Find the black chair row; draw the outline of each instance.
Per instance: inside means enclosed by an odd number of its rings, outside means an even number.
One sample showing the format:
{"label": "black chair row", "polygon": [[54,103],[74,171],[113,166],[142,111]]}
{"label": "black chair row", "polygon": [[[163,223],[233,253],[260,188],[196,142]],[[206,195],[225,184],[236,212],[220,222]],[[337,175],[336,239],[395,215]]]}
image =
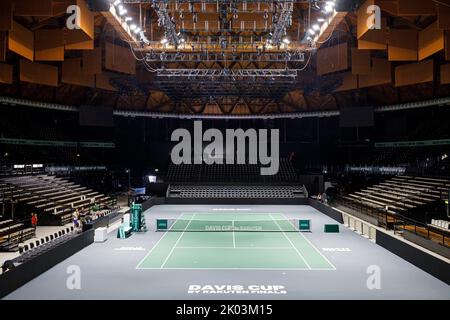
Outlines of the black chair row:
{"label": "black chair row", "polygon": [[71,227],[67,227],[64,229],[56,232],[43,238],[39,239],[24,245],[19,247],[19,252],[20,254],[25,253],[33,249],[50,242],[63,236],[71,233],[74,231],[74,227],[72,225]]}

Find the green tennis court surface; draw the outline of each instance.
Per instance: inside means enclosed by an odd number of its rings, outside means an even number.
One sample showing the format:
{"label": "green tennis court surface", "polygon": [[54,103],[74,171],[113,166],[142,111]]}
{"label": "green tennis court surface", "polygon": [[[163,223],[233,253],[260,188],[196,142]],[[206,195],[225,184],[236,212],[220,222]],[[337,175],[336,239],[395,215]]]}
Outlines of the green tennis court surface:
{"label": "green tennis court surface", "polygon": [[[335,268],[304,235],[296,230],[293,224],[283,214],[241,214],[237,215],[223,214],[182,214],[179,218],[171,227],[172,231],[165,232],[160,240],[147,254],[138,265],[136,269],[259,269],[263,270],[278,269],[313,270],[335,270]],[[232,225],[234,230],[245,223],[246,229],[254,220],[254,228],[259,227],[263,231],[251,232],[241,231],[237,232],[205,231],[195,231],[204,229],[205,221],[216,221],[222,225],[226,222]]]}

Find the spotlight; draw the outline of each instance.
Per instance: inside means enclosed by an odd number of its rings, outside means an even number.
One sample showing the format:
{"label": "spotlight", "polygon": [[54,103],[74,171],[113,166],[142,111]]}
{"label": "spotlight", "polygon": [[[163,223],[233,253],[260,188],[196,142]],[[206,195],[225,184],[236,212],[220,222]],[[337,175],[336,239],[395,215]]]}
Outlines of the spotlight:
{"label": "spotlight", "polygon": [[320,26],[318,24],[314,24],[312,27],[312,29],[316,31],[320,30]]}
{"label": "spotlight", "polygon": [[323,18],[318,18],[317,22],[318,21],[319,22],[323,22],[326,20]]}
{"label": "spotlight", "polygon": [[126,14],[127,12],[127,10],[125,9],[121,10],[119,10],[119,15],[122,16]]}
{"label": "spotlight", "polygon": [[135,34],[139,34],[139,33],[141,30],[139,27],[135,29],[134,32]]}
{"label": "spotlight", "polygon": [[290,44],[290,40],[287,38],[285,38],[281,41],[287,45]]}
{"label": "spotlight", "polygon": [[130,26],[130,30],[132,30],[132,31],[136,29],[138,27],[134,24],[131,24]]}
{"label": "spotlight", "polygon": [[329,5],[326,5],[324,9],[325,12],[328,13],[332,12],[333,11],[333,7]]}
{"label": "spotlight", "polygon": [[313,0],[311,3],[311,8],[314,10],[319,11],[321,9],[317,0]]}
{"label": "spotlight", "polygon": [[125,19],[125,23],[126,22],[132,21],[132,17],[126,17]]}
{"label": "spotlight", "polygon": [[169,41],[165,38],[164,38],[163,39],[162,38],[160,42],[161,44],[165,44]]}
{"label": "spotlight", "polygon": [[311,35],[315,35],[315,31],[313,29],[309,29],[308,31]]}

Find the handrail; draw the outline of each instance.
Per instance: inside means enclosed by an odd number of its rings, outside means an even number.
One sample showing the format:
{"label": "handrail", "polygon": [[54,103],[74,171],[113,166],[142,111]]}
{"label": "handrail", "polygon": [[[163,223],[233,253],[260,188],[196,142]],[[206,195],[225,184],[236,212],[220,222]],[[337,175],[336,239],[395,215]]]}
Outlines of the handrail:
{"label": "handrail", "polygon": [[[356,199],[352,200],[346,199],[341,196],[337,196],[331,201],[335,201],[354,210],[362,211],[362,213],[373,218],[376,218],[378,222],[378,226],[383,227],[387,230],[392,230],[396,234],[402,235],[404,231],[411,232],[418,236],[422,237],[437,243],[445,247],[450,248],[450,231],[441,230],[437,228],[434,228],[426,224],[400,214],[392,214],[387,212],[380,208],[372,208],[366,205],[365,202],[360,199]],[[365,220],[367,219],[361,218]]]}

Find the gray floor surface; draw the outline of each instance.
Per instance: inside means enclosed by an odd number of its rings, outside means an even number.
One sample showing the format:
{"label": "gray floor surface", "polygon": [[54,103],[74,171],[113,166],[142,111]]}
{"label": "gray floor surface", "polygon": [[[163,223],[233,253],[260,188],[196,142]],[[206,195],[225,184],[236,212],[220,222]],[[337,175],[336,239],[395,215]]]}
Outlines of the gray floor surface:
{"label": "gray floor surface", "polygon": [[[109,234],[109,239],[103,243],[94,243],[31,281],[9,295],[4,299],[203,299],[249,299],[253,300],[272,299],[450,299],[450,287],[443,282],[343,226],[339,234],[325,234],[322,227],[326,223],[335,223],[335,221],[309,206],[197,205],[163,205],[153,207],[146,212],[146,220],[150,230],[141,234],[133,234],[130,238],[122,240],[116,238],[115,232]],[[155,218],[175,218],[181,214],[190,212],[201,213],[283,213],[289,218],[312,219],[312,232],[304,235],[331,261],[337,270],[140,270],[136,270],[136,266],[161,237],[164,233],[154,231]],[[377,266],[380,271],[380,289],[368,289],[367,282],[370,275],[366,272],[370,266]],[[80,289],[68,289],[66,281],[72,279],[68,273],[69,266],[78,266],[80,271]],[[219,293],[223,285],[242,286],[247,292],[230,291]],[[191,285],[201,286],[207,290],[196,293],[188,293]],[[248,291],[249,286],[259,286],[256,292]],[[274,292],[270,286],[278,286],[279,290]]]}

